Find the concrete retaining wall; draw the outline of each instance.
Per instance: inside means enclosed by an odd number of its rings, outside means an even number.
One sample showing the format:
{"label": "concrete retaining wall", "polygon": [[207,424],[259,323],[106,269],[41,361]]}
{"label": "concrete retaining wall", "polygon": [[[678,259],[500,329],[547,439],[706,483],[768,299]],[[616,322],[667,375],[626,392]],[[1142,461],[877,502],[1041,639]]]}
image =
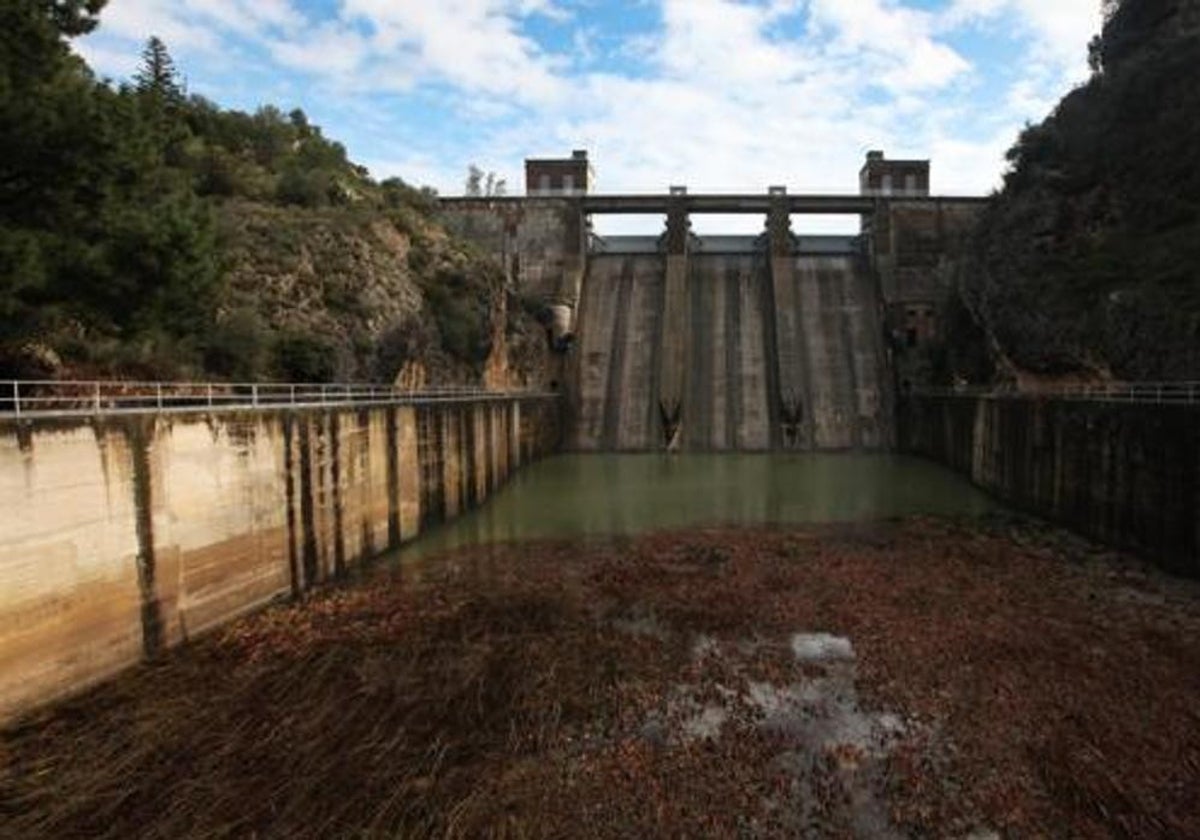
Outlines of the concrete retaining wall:
{"label": "concrete retaining wall", "polygon": [[1200,406],[1170,405],[1127,405],[1111,403],[956,396],[911,396],[902,401],[901,434],[905,449],[938,460],[970,476],[971,480],[1015,507],[1061,523],[1098,540],[1136,551],[1171,572],[1200,578]]}
{"label": "concrete retaining wall", "polygon": [[208,415],[135,415],[105,419],[1,421],[0,439],[0,723],[32,707],[97,682],[119,670],[266,603],[335,578],[363,560],[414,538],[424,527],[481,502],[519,466],[556,448],[558,441],[558,405],[553,402],[517,399],[407,406],[215,412]]}

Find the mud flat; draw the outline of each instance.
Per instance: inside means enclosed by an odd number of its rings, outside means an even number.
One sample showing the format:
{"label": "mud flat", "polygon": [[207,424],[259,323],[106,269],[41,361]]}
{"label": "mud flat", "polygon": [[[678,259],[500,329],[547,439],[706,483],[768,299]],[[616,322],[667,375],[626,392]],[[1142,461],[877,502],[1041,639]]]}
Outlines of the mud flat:
{"label": "mud flat", "polygon": [[1198,836],[1200,826],[1200,588],[1046,527],[1010,517],[969,520],[914,517],[871,523],[661,532],[606,540],[562,540],[463,548],[253,616],[0,733],[0,835],[5,837],[650,836]]}

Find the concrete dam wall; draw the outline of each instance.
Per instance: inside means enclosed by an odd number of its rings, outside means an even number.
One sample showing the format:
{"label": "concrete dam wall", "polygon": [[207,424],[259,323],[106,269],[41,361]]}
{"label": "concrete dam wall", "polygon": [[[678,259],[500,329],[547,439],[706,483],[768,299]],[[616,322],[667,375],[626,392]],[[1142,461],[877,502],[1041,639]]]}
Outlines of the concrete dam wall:
{"label": "concrete dam wall", "polygon": [[0,654],[0,723],[43,702],[78,690],[279,597],[293,596],[323,581],[335,579],[374,554],[402,545],[430,525],[484,501],[520,465],[558,447],[558,402],[515,398],[398,406],[222,411],[201,415],[131,415],[97,419],[0,421]]}
{"label": "concrete dam wall", "polygon": [[763,252],[690,254],[673,288],[670,255],[663,253],[593,254],[581,289],[568,445],[572,449],[619,451],[659,450],[671,445],[689,451],[884,448],[893,442],[888,376],[878,295],[866,261],[855,253],[797,254],[771,259]]}
{"label": "concrete dam wall", "polygon": [[1130,404],[979,396],[912,396],[903,399],[900,415],[902,448],[949,465],[1014,507],[1057,522],[1108,544],[1134,550],[1168,571],[1200,579],[1200,407],[1193,405]]}
{"label": "concrete dam wall", "polygon": [[[778,185],[761,194],[688,193],[685,186],[672,187],[666,194],[597,194],[589,192],[591,170],[586,155],[527,161],[527,196],[517,197],[472,196],[439,200],[441,219],[458,234],[470,239],[504,266],[509,286],[528,302],[541,306],[551,345],[565,357],[554,377],[567,395],[567,447],[587,451],[711,451],[887,449],[895,447],[894,383],[919,386],[931,377],[927,348],[941,332],[941,302],[952,285],[954,255],[987,204],[983,197],[929,196],[929,161],[891,159],[871,151],[860,174],[858,195],[792,194]],[[758,237],[692,235],[691,217],[703,214],[765,216],[765,231]],[[665,218],[665,230],[657,236],[599,236],[592,222],[615,215]],[[792,221],[812,214],[853,216],[860,232],[854,237],[810,236],[792,231]]]}

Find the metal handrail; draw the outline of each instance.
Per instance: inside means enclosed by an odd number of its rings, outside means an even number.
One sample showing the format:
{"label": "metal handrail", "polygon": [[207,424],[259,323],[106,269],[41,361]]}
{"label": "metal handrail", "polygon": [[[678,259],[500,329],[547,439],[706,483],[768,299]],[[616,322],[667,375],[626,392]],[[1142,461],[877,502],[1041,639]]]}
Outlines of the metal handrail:
{"label": "metal handrail", "polygon": [[1127,403],[1200,405],[1200,381],[1165,381],[1161,382],[1141,382],[1095,383],[1034,388],[967,386],[943,388],[923,388],[912,391],[913,395],[941,397],[975,397],[1021,399],[1054,399]]}
{"label": "metal handrail", "polygon": [[103,380],[0,380],[0,418],[21,418],[39,416],[72,416],[135,413],[193,412],[214,409],[231,410],[294,406],[416,404],[489,400],[555,398],[556,393],[531,390],[491,390],[473,386],[439,386],[416,389],[370,383],[240,382],[158,382]]}

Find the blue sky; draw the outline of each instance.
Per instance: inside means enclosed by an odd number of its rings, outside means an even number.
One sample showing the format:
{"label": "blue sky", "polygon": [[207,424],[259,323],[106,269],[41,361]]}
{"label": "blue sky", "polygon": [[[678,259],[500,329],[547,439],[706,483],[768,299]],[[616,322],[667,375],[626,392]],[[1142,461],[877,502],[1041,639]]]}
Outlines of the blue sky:
{"label": "blue sky", "polygon": [[997,185],[1005,154],[1024,122],[1041,120],[1063,93],[1086,78],[1086,43],[1100,26],[1100,0],[638,0],[620,3],[597,0],[110,0],[97,31],[75,44],[99,75],[121,81],[134,71],[142,44],[152,33],[164,38],[192,90],[231,108],[300,107],[377,177],[396,175],[447,194],[460,193],[468,163],[499,173],[519,193],[523,158],[590,150],[601,191],[661,191],[669,184],[685,184],[693,191],[757,191],[782,183],[794,191],[852,191],[866,149],[885,149],[889,156],[932,158],[935,193],[982,194]]}

